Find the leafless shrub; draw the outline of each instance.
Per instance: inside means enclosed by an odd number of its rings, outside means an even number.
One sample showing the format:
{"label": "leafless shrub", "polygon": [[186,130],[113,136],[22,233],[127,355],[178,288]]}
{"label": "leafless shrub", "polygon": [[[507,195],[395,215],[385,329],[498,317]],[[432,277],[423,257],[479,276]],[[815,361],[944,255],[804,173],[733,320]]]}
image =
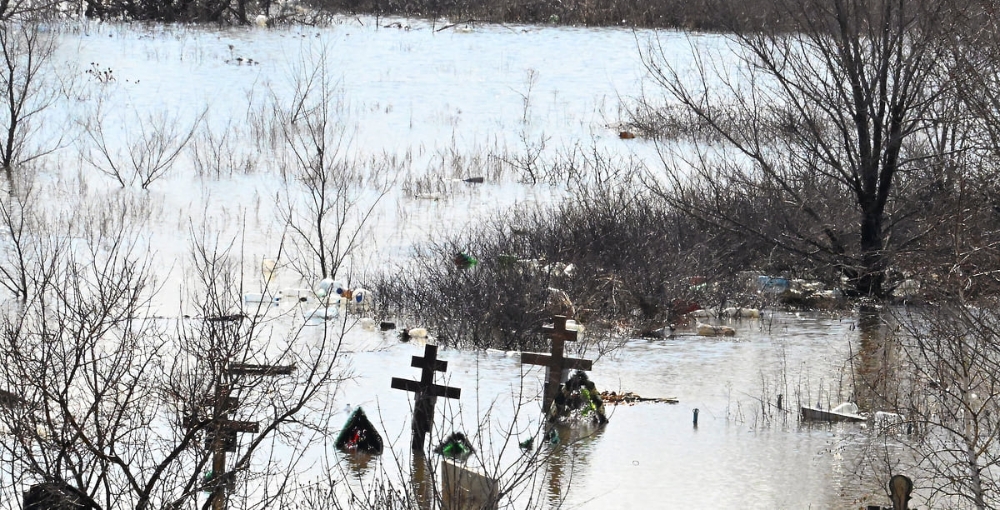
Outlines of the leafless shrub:
{"label": "leafless shrub", "polygon": [[[106,134],[106,119],[99,106],[94,116],[83,122],[84,131],[91,146],[81,150],[84,160],[103,173],[115,179],[123,188],[138,184],[141,189],[147,189],[152,183],[166,175],[192,139],[207,112],[207,108],[196,116],[190,127],[182,128],[179,119],[163,112],[138,118],[128,129],[123,129],[123,148],[117,146],[117,135]],[[122,126],[128,122],[123,117]]]}
{"label": "leafless shrub", "polygon": [[390,0],[312,0],[308,3],[322,9],[341,12],[432,17],[446,16],[453,19],[469,19],[508,23],[555,23],[592,26],[664,27],[697,30],[720,30],[730,26],[739,17],[752,26],[786,26],[786,20],[769,15],[769,1],[738,2],[727,1],[684,2],[672,0],[649,3],[626,3],[607,0],[575,0],[560,2],[545,0],[509,0],[501,2],[488,2],[461,0],[422,0],[412,1]]}
{"label": "leafless shrub", "polygon": [[[376,286],[386,315],[412,316],[435,331],[443,342],[482,348],[523,349],[538,347],[538,328],[552,317],[545,305],[552,288],[566,292],[575,307],[576,319],[586,324],[589,330],[633,334],[655,330],[680,320],[680,314],[695,305],[760,306],[763,297],[747,285],[745,270],[780,271],[788,261],[772,256],[767,243],[758,243],[738,231],[712,230],[706,224],[669,209],[653,195],[643,193],[634,180],[635,172],[613,159],[589,158],[587,170],[574,169],[587,179],[566,202],[548,209],[521,208],[471,228],[469,232],[418,247],[414,259],[399,271],[385,274]],[[469,268],[455,257],[459,252],[478,259],[478,264]]]}
{"label": "leafless shrub", "polygon": [[230,124],[223,128],[221,133],[214,132],[210,127],[204,127],[189,145],[194,171],[198,177],[219,179],[241,174],[254,174],[257,170],[259,157],[255,147],[249,147],[237,140],[247,138],[241,135],[239,127]]}
{"label": "leafless shrub", "polygon": [[[282,486],[299,473],[303,452],[325,441],[332,403],[328,397],[345,374],[336,361],[345,324],[333,325],[303,343],[297,329],[243,314],[239,259],[233,256],[232,243],[193,231],[193,285],[188,288],[189,317],[169,319],[155,316],[151,304],[160,286],[154,277],[151,253],[126,207],[111,200],[77,215],[83,228],[71,219],[45,218],[44,224],[32,224],[30,256],[20,261],[29,292],[17,306],[2,306],[0,348],[4,362],[0,370],[0,386],[16,396],[19,406],[0,405],[0,428],[5,436],[0,447],[0,467],[7,482],[0,487],[0,506],[19,509],[22,491],[37,482],[64,482],[100,508],[177,508],[190,506],[208,485],[203,472],[212,469],[219,478],[235,480],[234,500],[266,505],[276,496],[268,490]],[[242,434],[229,462],[221,469],[210,430],[222,420],[242,418],[256,421],[258,433]],[[297,369],[283,377],[234,375],[233,364],[295,365]],[[222,387],[239,402],[239,411],[218,403]],[[267,457],[260,468],[253,462],[262,455]],[[11,209],[10,219],[24,213]],[[26,215],[28,223],[42,219]],[[272,339],[281,338],[280,347]]]}

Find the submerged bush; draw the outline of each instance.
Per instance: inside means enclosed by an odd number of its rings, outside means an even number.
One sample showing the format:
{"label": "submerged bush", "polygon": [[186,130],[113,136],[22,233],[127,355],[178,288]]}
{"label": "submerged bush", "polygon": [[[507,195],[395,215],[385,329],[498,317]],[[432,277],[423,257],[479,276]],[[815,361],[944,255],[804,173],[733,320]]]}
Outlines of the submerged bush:
{"label": "submerged bush", "polygon": [[[383,275],[376,286],[383,314],[409,317],[435,331],[440,342],[481,348],[518,349],[545,349],[546,342],[538,329],[555,314],[570,315],[589,329],[588,338],[601,338],[603,333],[642,334],[680,320],[679,315],[694,306],[761,306],[764,297],[756,292],[755,274],[746,270],[789,272],[783,258],[774,256],[768,245],[738,233],[714,229],[670,208],[663,201],[627,185],[587,187],[570,199],[550,208],[519,209],[477,226],[460,235],[420,246],[408,266]],[[560,303],[564,295],[573,305]],[[475,258],[474,266],[466,257]]]}

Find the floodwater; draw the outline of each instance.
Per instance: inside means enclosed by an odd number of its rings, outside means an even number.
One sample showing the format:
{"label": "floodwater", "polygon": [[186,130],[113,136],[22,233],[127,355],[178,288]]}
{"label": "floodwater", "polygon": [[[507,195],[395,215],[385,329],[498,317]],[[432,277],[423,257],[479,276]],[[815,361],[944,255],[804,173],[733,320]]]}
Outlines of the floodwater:
{"label": "floodwater", "polygon": [[[795,412],[800,404],[822,402],[823,408],[838,403],[839,379],[853,336],[850,320],[812,315],[777,314],[768,332],[758,320],[734,323],[739,336],[725,339],[687,336],[664,340],[633,339],[611,355],[599,358],[590,374],[600,390],[631,391],[647,397],[677,397],[679,404],[645,402],[608,408],[610,423],[592,437],[555,452],[553,462],[565,463],[561,482],[570,484],[563,503],[566,508],[685,508],[694,505],[721,508],[847,508],[878,487],[862,476],[859,456],[867,437],[862,424],[799,424]],[[466,432],[477,422],[474,409],[485,410],[496,397],[501,421],[510,419],[513,396],[522,392],[530,398],[518,419],[523,422],[537,420],[541,407],[537,397],[544,373],[538,369],[522,369],[515,353],[441,350],[437,356],[449,362],[447,375],[439,377],[440,383],[462,388],[461,406],[439,400],[439,422],[459,421],[453,429]],[[388,389],[391,377],[419,378],[419,369],[410,368],[410,357],[424,354],[421,344],[399,344],[394,335],[362,331],[378,349],[351,355],[359,378],[345,387],[342,399],[369,411],[377,409],[391,437],[401,437],[398,454],[405,455],[411,398],[403,392]],[[518,441],[533,435],[532,423],[526,423]],[[784,412],[775,409],[777,393],[784,394]],[[699,410],[697,427],[693,423],[694,408]]]}
{"label": "floodwater", "polygon": [[[656,148],[647,141],[618,139],[619,101],[651,90],[638,52],[653,34],[626,30],[476,25],[439,31],[427,21],[397,20],[410,29],[378,28],[370,18],[351,19],[328,28],[226,29],[75,23],[59,26],[59,69],[80,79],[76,95],[56,116],[71,130],[102,113],[109,139],[129,132],[151,112],[189,123],[205,110],[205,127],[235,134],[229,150],[251,156],[240,170],[199,176],[186,153],[166,175],[143,190],[134,185],[125,189],[78,159],[87,139],[81,135],[52,157],[61,163],[39,178],[60,193],[81,193],[93,202],[123,195],[140,198],[147,208],[145,236],[157,260],[163,288],[156,302],[161,315],[185,313],[183,291],[189,269],[190,237],[202,227],[240,240],[248,291],[257,284],[261,259],[277,257],[282,229],[276,196],[295,191],[280,178],[280,158],[262,157],[248,119],[272,98],[287,102],[299,72],[316,68],[324,53],[342,136],[341,157],[356,162],[397,158],[395,186],[377,207],[366,242],[345,267],[355,281],[363,282],[363,275],[406,259],[413,246],[518,204],[547,203],[574,191],[565,181],[526,185],[524,175],[512,170],[479,186],[444,180],[481,175],[491,168],[475,155],[513,158],[542,145],[540,162],[554,161],[576,148],[656,164]],[[721,339],[686,336],[663,340],[632,340],[596,360],[591,376],[601,390],[633,391],[645,397],[676,397],[679,404],[647,403],[609,408],[610,425],[568,446],[554,449],[536,488],[543,506],[590,509],[621,508],[848,508],[877,489],[878,483],[856,475],[866,430],[860,425],[801,425],[794,413],[800,403],[836,404],[851,393],[844,366],[855,338],[852,319],[829,315],[781,313],[733,324],[737,337]],[[463,389],[460,403],[439,399],[436,435],[458,430],[473,434],[482,419],[489,423],[475,440],[517,439],[512,445],[486,448],[502,462],[517,463],[516,443],[538,433],[540,369],[520,367],[517,353],[443,350],[438,355],[450,364],[439,382]],[[411,395],[389,388],[391,377],[419,378],[409,359],[424,352],[420,342],[400,343],[394,334],[354,328],[346,336],[342,360],[356,375],[337,392],[339,419],[347,418],[347,407],[361,406],[382,425],[395,453],[383,456],[389,472],[406,456]],[[660,41],[683,58],[690,43],[682,33],[664,32]],[[114,80],[99,80],[86,70],[113,73]],[[370,463],[351,472],[363,477],[378,466]],[[712,36],[700,36],[694,44],[719,44]],[[421,183],[439,194],[422,200]],[[310,285],[286,273],[287,285]],[[526,505],[532,494],[530,487],[514,506]],[[775,409],[777,394],[784,395],[784,412]]]}

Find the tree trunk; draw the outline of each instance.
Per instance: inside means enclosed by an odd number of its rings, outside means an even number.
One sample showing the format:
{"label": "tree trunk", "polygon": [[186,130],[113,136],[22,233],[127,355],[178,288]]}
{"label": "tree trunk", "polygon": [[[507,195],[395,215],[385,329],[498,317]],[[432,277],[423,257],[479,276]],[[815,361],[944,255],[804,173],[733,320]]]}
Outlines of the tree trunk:
{"label": "tree trunk", "polygon": [[880,209],[864,207],[861,222],[861,270],[856,283],[856,289],[859,295],[875,298],[883,298],[883,287],[886,265],[882,224],[883,215]]}

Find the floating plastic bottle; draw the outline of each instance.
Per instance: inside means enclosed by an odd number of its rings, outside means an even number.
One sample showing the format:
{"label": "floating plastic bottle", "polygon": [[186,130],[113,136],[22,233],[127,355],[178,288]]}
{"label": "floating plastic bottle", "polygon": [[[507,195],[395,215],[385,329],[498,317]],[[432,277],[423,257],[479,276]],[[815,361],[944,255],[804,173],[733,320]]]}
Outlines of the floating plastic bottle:
{"label": "floating plastic bottle", "polygon": [[287,300],[291,300],[300,303],[311,303],[315,301],[315,293],[312,289],[298,288],[288,288],[280,291],[280,294]]}
{"label": "floating plastic bottle", "polygon": [[346,286],[342,284],[342,283],[331,278],[325,278],[318,283],[315,293],[318,297],[325,298],[331,295],[343,295],[346,290]]}
{"label": "floating plastic bottle", "polygon": [[261,293],[246,293],[243,297],[245,303],[251,304],[260,303],[269,303],[274,306],[279,304],[281,296],[273,296]]}
{"label": "floating plastic bottle", "polygon": [[274,259],[263,259],[261,266],[262,275],[265,283],[270,282],[274,277],[276,273],[277,265],[277,261]]}
{"label": "floating plastic bottle", "polygon": [[356,305],[367,304],[371,298],[369,296],[370,292],[366,289],[362,288],[358,288],[353,291],[351,295],[351,302]]}

